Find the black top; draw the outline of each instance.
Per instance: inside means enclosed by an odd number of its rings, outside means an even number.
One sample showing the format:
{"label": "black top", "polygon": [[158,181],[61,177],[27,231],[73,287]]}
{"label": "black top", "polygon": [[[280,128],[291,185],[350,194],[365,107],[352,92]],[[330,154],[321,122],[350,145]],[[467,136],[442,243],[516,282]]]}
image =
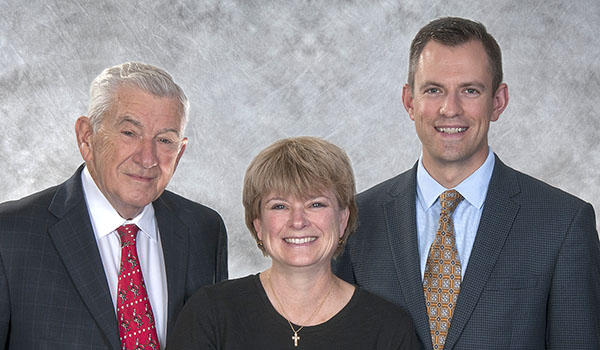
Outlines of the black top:
{"label": "black top", "polygon": [[[299,333],[298,347],[294,347],[293,333],[287,321],[274,308],[269,300],[257,274],[238,279],[223,282],[200,289],[185,305],[169,338],[167,345],[167,350],[217,349],[221,350],[238,349],[294,349],[298,350],[319,349],[369,350],[408,349],[418,349],[418,343],[412,322],[408,315],[399,307],[358,287],[347,305],[337,314],[322,324],[304,327]],[[300,327],[294,324],[295,330]]]}

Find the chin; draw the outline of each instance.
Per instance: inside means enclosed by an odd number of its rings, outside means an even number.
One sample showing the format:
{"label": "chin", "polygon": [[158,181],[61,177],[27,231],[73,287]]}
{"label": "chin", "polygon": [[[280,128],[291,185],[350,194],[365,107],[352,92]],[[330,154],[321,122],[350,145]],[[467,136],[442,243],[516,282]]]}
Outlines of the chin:
{"label": "chin", "polygon": [[148,196],[144,196],[146,197],[139,197],[133,198],[127,202],[130,206],[135,207],[142,208],[149,204],[155,200],[155,198]]}
{"label": "chin", "polygon": [[329,263],[329,260],[323,259],[311,258],[308,258],[304,259],[297,259],[287,262],[287,265],[297,267],[306,267],[317,266],[322,264]]}

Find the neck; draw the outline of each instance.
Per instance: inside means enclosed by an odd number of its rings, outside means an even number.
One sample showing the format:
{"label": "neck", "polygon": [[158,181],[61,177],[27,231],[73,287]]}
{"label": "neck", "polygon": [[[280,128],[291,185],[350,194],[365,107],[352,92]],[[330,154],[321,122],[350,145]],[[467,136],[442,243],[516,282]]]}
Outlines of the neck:
{"label": "neck", "polygon": [[423,154],[423,166],[431,177],[444,187],[448,189],[456,187],[458,185],[481,167],[487,158],[487,154],[486,152],[485,157],[476,159],[471,159],[464,161],[443,161],[433,160]]}
{"label": "neck", "polygon": [[294,269],[292,272],[291,269],[284,269],[273,266],[264,273],[265,277],[270,276],[271,282],[279,295],[297,300],[305,299],[315,301],[311,297],[312,294],[326,293],[326,291],[337,278],[332,274],[331,269],[323,268],[315,271],[314,269]]}
{"label": "neck", "polygon": [[[309,272],[299,271],[292,273],[274,266],[260,274],[261,282],[273,307],[284,317],[296,325],[308,326],[322,323],[337,313],[342,308],[331,302],[341,299],[346,299],[344,294],[340,299],[340,293],[344,291],[345,286],[328,268],[316,273],[313,269]],[[342,306],[347,302],[347,299]]]}

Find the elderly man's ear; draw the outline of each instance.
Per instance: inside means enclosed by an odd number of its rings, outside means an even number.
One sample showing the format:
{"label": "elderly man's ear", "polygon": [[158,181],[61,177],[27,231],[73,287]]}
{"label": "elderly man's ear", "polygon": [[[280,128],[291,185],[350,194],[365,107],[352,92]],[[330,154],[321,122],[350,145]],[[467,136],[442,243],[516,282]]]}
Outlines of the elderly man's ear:
{"label": "elderly man's ear", "polygon": [[75,126],[75,130],[78,147],[81,155],[83,159],[87,162],[91,159],[92,154],[91,143],[91,137],[93,133],[93,128],[91,122],[89,118],[85,116],[80,116],[77,120]]}

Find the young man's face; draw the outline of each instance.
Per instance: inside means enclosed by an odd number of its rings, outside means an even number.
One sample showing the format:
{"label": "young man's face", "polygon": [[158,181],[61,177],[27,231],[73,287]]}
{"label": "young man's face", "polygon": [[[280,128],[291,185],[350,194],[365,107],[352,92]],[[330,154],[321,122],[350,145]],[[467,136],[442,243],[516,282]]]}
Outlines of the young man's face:
{"label": "young man's face", "polygon": [[491,121],[496,121],[508,102],[507,86],[503,83],[496,91],[492,91],[492,76],[488,57],[480,41],[471,41],[456,47],[447,46],[431,40],[425,47],[419,58],[415,72],[414,89],[405,84],[403,92],[403,100],[405,107],[415,124],[415,128],[423,146],[423,161],[426,169],[440,169],[450,165],[459,165],[471,173],[484,163],[488,153],[488,130]]}

